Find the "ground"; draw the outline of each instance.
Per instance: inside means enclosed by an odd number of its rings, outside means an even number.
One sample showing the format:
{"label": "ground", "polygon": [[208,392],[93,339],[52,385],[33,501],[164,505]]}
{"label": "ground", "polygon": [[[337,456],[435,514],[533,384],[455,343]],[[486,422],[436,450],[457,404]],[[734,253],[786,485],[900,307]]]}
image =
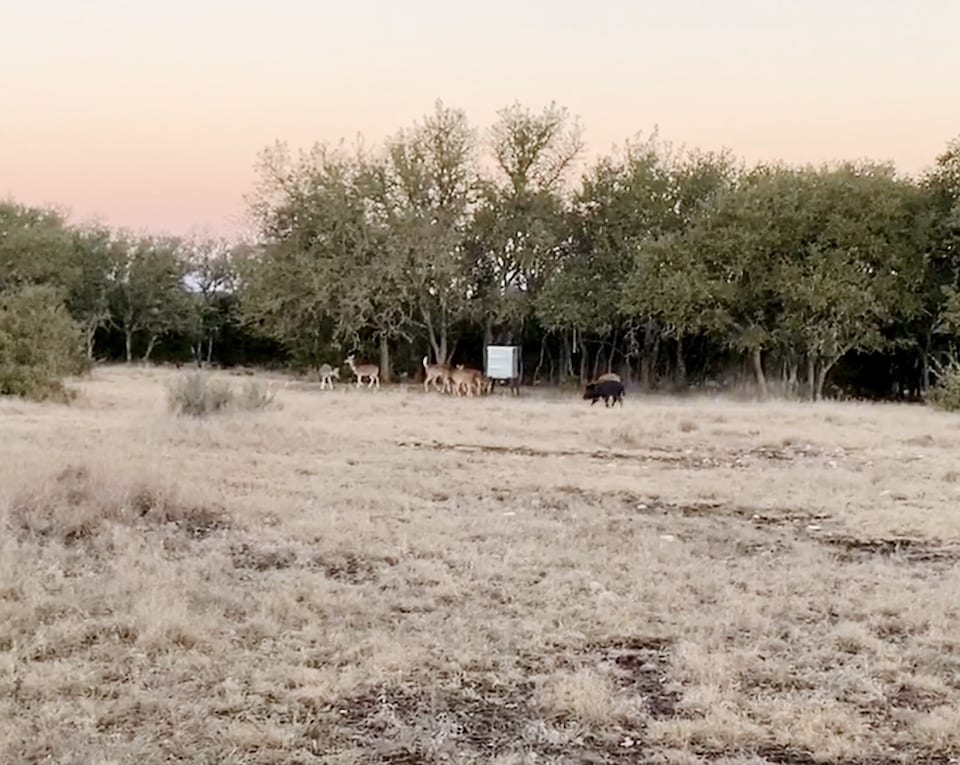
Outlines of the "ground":
{"label": "ground", "polygon": [[591,407],[572,393],[460,399],[408,389],[322,391],[301,381],[279,388],[274,410],[221,414],[202,421],[167,412],[164,388],[174,370],[104,368],[76,384],[81,396],[70,406],[0,401],[0,763],[19,763],[634,763],[756,765],[763,763],[947,763],[960,761],[960,417],[907,405],[767,403],[645,396],[629,388],[624,408]]}

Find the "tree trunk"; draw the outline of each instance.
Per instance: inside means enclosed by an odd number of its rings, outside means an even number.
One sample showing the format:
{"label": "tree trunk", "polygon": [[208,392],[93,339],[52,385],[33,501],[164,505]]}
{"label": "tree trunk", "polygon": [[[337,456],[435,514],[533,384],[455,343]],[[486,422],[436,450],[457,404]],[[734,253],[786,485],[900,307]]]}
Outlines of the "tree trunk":
{"label": "tree trunk", "polygon": [[596,380],[599,375],[599,368],[603,350],[602,345],[598,345],[594,358],[592,377],[593,380]]}
{"label": "tree trunk", "polygon": [[435,363],[441,364],[445,363],[445,354],[446,350],[445,343],[445,337],[442,348],[437,336],[430,311],[422,308],[422,313],[425,325],[428,333],[429,342],[434,355]]}
{"label": "tree trunk", "polygon": [[683,343],[682,336],[678,335],[676,339],[676,381],[679,388],[687,388],[687,372],[685,364]]}
{"label": "tree trunk", "polygon": [[445,364],[449,364],[452,356],[452,349],[449,349],[448,344],[448,333],[446,316],[442,316],[441,329],[441,333],[439,345],[440,355],[440,363]]}
{"label": "tree trunk", "polygon": [[214,342],[214,338],[212,333],[208,339],[207,347],[206,362],[208,366],[212,363],[212,358]]}
{"label": "tree trunk", "polygon": [[129,329],[124,329],[125,341],[125,358],[127,364],[132,363],[132,345],[133,331]]}
{"label": "tree trunk", "polygon": [[569,368],[571,378],[572,376],[572,361],[570,351],[569,340],[566,334],[562,333],[560,339],[559,370],[559,382],[562,384]]}
{"label": "tree trunk", "polygon": [[390,362],[389,343],[386,334],[381,334],[379,341],[380,359],[380,378],[382,383],[391,383],[390,366]]}
{"label": "tree trunk", "polygon": [[151,334],[148,341],[147,347],[144,354],[143,359],[144,363],[149,361],[155,346],[157,342],[157,335]]}
{"label": "tree trunk", "polygon": [[580,351],[580,363],[579,370],[580,384],[585,385],[587,381],[587,354],[585,346],[581,342]]}
{"label": "tree trunk", "polygon": [[547,335],[545,332],[541,338],[541,345],[538,363],[533,376],[533,384],[536,385],[540,383],[540,374],[544,363],[547,341]]}
{"label": "tree trunk", "polygon": [[930,360],[931,338],[931,334],[928,330],[925,334],[925,339],[924,346],[920,349],[921,363],[921,378],[920,385],[921,395],[925,398],[929,392],[930,384]]}
{"label": "tree trunk", "polygon": [[816,400],[816,357],[814,353],[808,351],[807,358],[807,392],[811,401]]}
{"label": "tree trunk", "polygon": [[87,360],[92,361],[94,357],[94,341],[97,325],[90,326],[88,325],[85,332],[85,351]]}
{"label": "tree trunk", "polygon": [[613,371],[613,363],[614,357],[616,350],[617,336],[617,332],[618,331],[614,330],[609,352],[607,360],[607,365],[606,372],[609,373]]}
{"label": "tree trunk", "polygon": [[817,374],[815,394],[815,401],[822,401],[825,382],[829,373],[840,358],[836,357],[828,361],[821,361]]}
{"label": "tree trunk", "polygon": [[787,381],[786,379],[788,390],[795,395],[798,387],[799,360],[792,353],[787,363]]}
{"label": "tree trunk", "polygon": [[653,388],[654,376],[659,354],[660,342],[659,331],[655,322],[648,321],[644,331],[644,338],[640,364],[640,384],[645,391]]}
{"label": "tree trunk", "polygon": [[759,390],[762,397],[766,398],[767,394],[767,387],[766,380],[763,369],[762,358],[762,347],[755,347],[752,352],[752,360],[753,368]]}

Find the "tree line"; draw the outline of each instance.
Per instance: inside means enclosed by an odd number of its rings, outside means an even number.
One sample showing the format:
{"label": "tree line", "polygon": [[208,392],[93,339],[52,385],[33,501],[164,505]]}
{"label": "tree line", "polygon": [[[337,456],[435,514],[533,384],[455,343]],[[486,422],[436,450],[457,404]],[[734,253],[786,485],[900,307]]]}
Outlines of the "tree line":
{"label": "tree line", "polygon": [[818,399],[829,392],[878,397],[924,395],[956,353],[960,329],[960,140],[954,140],[920,177],[906,177],[885,162],[857,161],[798,167],[779,163],[748,166],[728,152],[678,148],[654,135],[631,140],[582,171],[583,129],[563,107],[507,106],[488,130],[475,130],[463,112],[438,102],[432,112],[375,148],[320,145],[295,153],[280,142],[262,151],[248,205],[258,236],[250,243],[135,235],[98,226],[70,226],[58,212],[0,203],[0,294],[44,287],[43,299],[69,313],[86,358],[292,365],[306,370],[341,361],[348,352],[379,361],[382,378],[418,374],[421,358],[481,365],[486,344],[521,344],[527,383],[582,382],[610,370],[647,389],[747,383],[760,390]]}

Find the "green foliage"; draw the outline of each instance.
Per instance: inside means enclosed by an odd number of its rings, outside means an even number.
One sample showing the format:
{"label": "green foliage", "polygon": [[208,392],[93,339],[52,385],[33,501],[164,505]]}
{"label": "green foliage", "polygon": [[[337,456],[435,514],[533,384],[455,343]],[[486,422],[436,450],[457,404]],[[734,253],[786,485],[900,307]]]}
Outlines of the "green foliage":
{"label": "green foliage", "polygon": [[64,385],[64,377],[82,372],[85,368],[79,329],[64,308],[60,294],[52,288],[43,286],[28,286],[15,290],[10,290],[0,293],[0,395],[13,395],[39,400],[50,398],[65,400],[71,397]]}
{"label": "green foliage", "polygon": [[946,411],[960,411],[960,364],[955,360],[940,369],[937,376],[937,384],[930,390],[929,400],[932,405]]}
{"label": "green foliage", "polygon": [[88,359],[92,360],[94,355],[94,342],[97,331],[107,326],[111,317],[111,275],[117,243],[113,241],[111,232],[103,228],[95,227],[75,232],[73,237],[71,259],[71,268],[66,271],[67,308],[82,329],[85,352]]}
{"label": "green foliage", "polygon": [[64,286],[71,265],[72,234],[61,214],[54,210],[27,207],[11,203],[0,202],[0,290],[8,290],[31,284],[42,284],[54,286]]}
{"label": "green foliage", "polygon": [[265,178],[262,194],[274,201],[263,206],[260,218],[266,244],[246,253],[238,262],[243,321],[284,344],[297,360],[313,368],[326,360],[327,348],[332,342],[354,337],[363,328],[369,307],[357,305],[355,285],[368,280],[357,278],[369,256],[373,240],[364,212],[364,200],[358,191],[360,163],[341,153],[318,147],[295,162],[281,145],[263,155],[261,171]]}
{"label": "green foliage", "polygon": [[214,345],[228,326],[236,324],[238,309],[235,293],[238,274],[234,248],[225,240],[198,240],[183,243],[185,278],[193,285],[193,290],[187,297],[186,303],[187,309],[182,321],[184,333],[188,336],[195,361],[211,363],[213,355]]}
{"label": "green foliage", "polygon": [[258,381],[246,380],[238,393],[227,381],[213,379],[207,374],[197,371],[179,378],[168,385],[167,394],[169,410],[179,416],[203,417],[227,411],[253,411],[265,409],[273,405],[275,400],[275,393]]}
{"label": "green foliage", "polygon": [[133,344],[135,337],[142,336],[146,342],[143,358],[148,361],[157,342],[165,335],[177,329],[183,329],[189,314],[188,298],[184,288],[185,263],[177,240],[163,237],[142,237],[135,239],[120,238],[112,248],[110,283],[110,312],[112,323],[124,333],[126,361],[133,359]]}
{"label": "green foliage", "polygon": [[[588,374],[604,365],[652,384],[698,378],[754,374],[762,390],[766,374],[780,375],[789,393],[820,397],[833,367],[845,360],[862,365],[858,383],[888,394],[892,383],[928,386],[935,359],[960,347],[960,141],[954,139],[923,178],[907,180],[882,163],[856,162],[820,167],[758,166],[747,170],[728,154],[675,148],[654,134],[601,159],[574,180],[583,143],[579,122],[555,103],[539,110],[512,103],[483,135],[473,128],[462,111],[437,103],[431,112],[372,151],[319,146],[294,155],[281,143],[262,153],[257,187],[250,201],[259,239],[241,247],[222,241],[137,237],[97,227],[73,228],[58,211],[0,203],[0,291],[43,286],[55,291],[79,326],[87,359],[97,350],[150,360],[156,347],[201,362],[273,353],[279,343],[285,360],[304,368],[339,362],[350,350],[368,356],[377,347],[385,381],[396,350],[409,368],[426,350],[439,360],[476,364],[482,342],[523,342],[527,364],[536,353],[536,375],[563,379]],[[857,371],[845,364],[838,381]],[[219,406],[216,394],[202,409]]]}

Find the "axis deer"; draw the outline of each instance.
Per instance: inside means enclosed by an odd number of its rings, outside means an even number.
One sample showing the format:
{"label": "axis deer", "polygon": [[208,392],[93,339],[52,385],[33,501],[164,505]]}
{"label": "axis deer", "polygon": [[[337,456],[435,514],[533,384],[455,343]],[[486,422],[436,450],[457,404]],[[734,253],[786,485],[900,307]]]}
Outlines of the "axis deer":
{"label": "axis deer", "polygon": [[328,387],[332,390],[334,388],[333,379],[339,380],[340,371],[338,368],[334,368],[328,364],[324,364],[319,368],[320,384],[321,391],[327,387]]}
{"label": "axis deer", "polygon": [[428,364],[428,356],[424,356],[422,362],[425,372],[424,391],[428,392],[430,387],[435,387],[439,381],[441,392],[447,393],[450,389],[450,366],[443,364]]}
{"label": "axis deer", "polygon": [[363,378],[369,378],[368,388],[376,387],[379,391],[380,386],[379,375],[380,370],[378,366],[374,364],[355,364],[355,356],[352,354],[347,357],[345,362],[351,369],[356,378],[356,387],[360,389]]}
{"label": "axis deer", "polygon": [[475,390],[482,393],[483,383],[483,375],[481,371],[474,369],[466,368],[461,364],[450,371],[449,378],[454,393],[458,396],[462,395],[461,391],[466,391],[466,395],[473,397]]}

